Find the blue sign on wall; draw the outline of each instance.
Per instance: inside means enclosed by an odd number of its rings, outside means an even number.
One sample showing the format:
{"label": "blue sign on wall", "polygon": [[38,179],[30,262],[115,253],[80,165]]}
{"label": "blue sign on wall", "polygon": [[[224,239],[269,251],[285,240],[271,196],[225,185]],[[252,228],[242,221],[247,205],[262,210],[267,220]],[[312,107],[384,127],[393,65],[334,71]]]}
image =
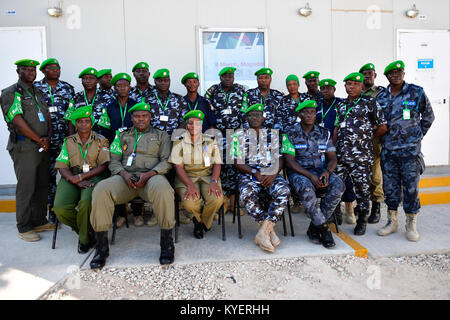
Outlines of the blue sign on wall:
{"label": "blue sign on wall", "polygon": [[434,59],[418,59],[418,69],[433,69],[434,67]]}

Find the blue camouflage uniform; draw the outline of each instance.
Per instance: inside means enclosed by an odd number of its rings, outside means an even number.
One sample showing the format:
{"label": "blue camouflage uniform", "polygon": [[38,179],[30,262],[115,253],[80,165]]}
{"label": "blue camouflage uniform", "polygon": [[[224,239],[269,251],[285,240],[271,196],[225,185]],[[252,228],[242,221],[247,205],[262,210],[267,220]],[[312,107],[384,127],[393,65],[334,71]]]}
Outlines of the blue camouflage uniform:
{"label": "blue camouflage uniform", "polygon": [[61,151],[62,145],[68,132],[68,125],[67,121],[64,117],[70,104],[74,103],[73,99],[75,94],[73,86],[66,82],[59,80],[54,90],[49,86],[44,78],[40,81],[34,83],[35,85],[42,93],[49,109],[52,134],[50,138],[50,145],[49,152],[50,162],[49,173],[50,179],[49,183],[48,204],[52,209],[57,186],[56,181],[57,172],[54,167],[56,159]]}
{"label": "blue camouflage uniform", "polygon": [[231,90],[228,94],[224,91],[220,83],[212,86],[205,92],[205,97],[209,102],[216,122],[215,127],[221,131],[223,139],[222,147],[224,151],[223,156],[223,163],[220,176],[223,190],[225,196],[229,196],[235,192],[237,188],[237,181],[238,173],[232,163],[227,163],[226,151],[227,149],[226,137],[227,139],[226,130],[231,129],[235,130],[242,127],[243,117],[241,110],[246,103],[245,89],[241,84],[234,83]]}
{"label": "blue camouflage uniform", "polygon": [[290,95],[288,94],[283,97],[280,103],[280,107],[276,114],[277,119],[276,122],[280,127],[276,127],[283,132],[285,132],[292,126],[300,122],[300,119],[296,116],[295,110],[303,101],[308,100],[306,93],[298,93],[300,99],[297,101]]}
{"label": "blue camouflage uniform", "polygon": [[336,144],[338,163],[336,173],[344,180],[350,175],[355,189],[357,205],[355,209],[355,213],[360,215],[361,221],[366,220],[369,209],[371,174],[371,166],[373,163],[373,133],[375,128],[386,123],[383,113],[375,98],[361,95],[360,98],[354,100],[350,103],[348,99],[344,99],[338,108],[335,125],[338,129],[338,136]]}
{"label": "blue camouflage uniform", "polygon": [[[315,125],[310,133],[306,133],[300,125],[290,128],[282,137],[282,141],[283,145],[281,153],[290,154],[294,156],[297,163],[307,170],[318,176],[320,176],[327,168],[325,153],[337,151],[332,142],[331,133],[326,129]],[[329,176],[329,184],[326,190],[326,194],[322,200],[319,208],[316,192],[321,190],[316,190],[315,186],[306,176],[296,173],[289,169],[287,173],[289,181],[295,192],[305,209],[314,226],[318,226],[326,223],[338,204],[344,191],[344,183],[336,174],[332,173]]]}
{"label": "blue camouflage uniform", "polygon": [[92,110],[95,122],[95,125],[93,125],[92,130],[98,132],[102,131],[101,130],[101,129],[97,124],[103,112],[103,107],[102,105],[104,102],[101,97],[99,99],[98,93],[98,89],[92,100],[89,101],[85,95],[85,91],[83,90],[84,91],[77,92],[74,97],[75,109],[88,105],[92,105]]}
{"label": "blue camouflage uniform", "polygon": [[156,89],[155,88],[155,87],[150,84],[149,85],[143,92],[142,92],[137,85],[131,88],[129,95],[133,100],[141,102],[145,102]]}
{"label": "blue camouflage uniform", "polygon": [[[249,89],[246,93],[248,106],[260,103],[264,105],[264,117],[265,119],[263,125],[264,128],[270,129],[274,128],[280,130],[283,128],[279,122],[279,118],[277,117],[278,111],[281,107],[281,102],[283,98],[283,94],[278,90],[270,89],[265,98],[263,97],[259,88],[255,88],[253,89]],[[243,128],[247,130],[249,127],[246,121],[243,124]]]}
{"label": "blue camouflage uniform", "polygon": [[401,200],[401,190],[403,186],[403,206],[405,213],[419,213],[420,203],[418,195],[418,186],[420,175],[424,169],[423,157],[421,153],[421,141],[431,126],[434,120],[434,114],[429,100],[422,87],[404,82],[401,92],[395,98],[390,94],[390,85],[380,93],[377,98],[387,122],[389,130],[381,139],[382,146],[381,157],[381,164],[383,176],[383,185],[385,200],[389,210],[397,210]]}
{"label": "blue camouflage uniform", "polygon": [[[286,207],[290,194],[290,190],[287,182],[278,174],[270,187],[265,187],[251,174],[239,173],[239,180],[238,184],[241,200],[245,205],[248,213],[258,222],[269,220],[275,223],[280,219]],[[279,151],[278,134],[277,130],[267,130],[261,129],[258,142],[256,139],[256,134],[254,130],[244,131],[240,131],[234,138],[238,143],[233,144],[239,149],[240,153],[236,158],[238,162],[243,161],[250,167],[262,173],[271,174],[278,173],[279,166],[275,165],[276,157],[280,157]],[[276,150],[275,155],[268,150]],[[267,144],[267,148],[262,147],[264,143]],[[253,135],[249,134],[249,131],[253,131]]]}

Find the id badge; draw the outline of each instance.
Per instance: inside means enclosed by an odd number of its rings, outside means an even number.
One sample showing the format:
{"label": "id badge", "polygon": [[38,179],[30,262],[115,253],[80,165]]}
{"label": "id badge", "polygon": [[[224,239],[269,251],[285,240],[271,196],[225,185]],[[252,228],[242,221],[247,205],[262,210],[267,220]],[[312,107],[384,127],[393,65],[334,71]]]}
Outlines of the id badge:
{"label": "id badge", "polygon": [[228,115],[232,113],[232,110],[229,108],[224,110],[224,114]]}
{"label": "id badge", "polygon": [[117,130],[120,132],[120,133],[125,131],[126,129],[127,131],[127,127],[122,127]]}
{"label": "id badge", "polygon": [[340,128],[345,128],[346,127],[346,123],[345,122],[341,122],[340,124]]}
{"label": "id badge", "polygon": [[205,156],[204,161],[204,163],[205,167],[209,167],[211,164],[210,158],[207,156]]}
{"label": "id badge", "polygon": [[403,120],[410,120],[411,118],[410,109],[404,109],[403,112]]}
{"label": "id badge", "polygon": [[90,169],[89,164],[83,164],[82,171],[83,169],[83,173],[86,173],[90,171]]}
{"label": "id badge", "polygon": [[128,158],[127,162],[127,166],[131,166],[133,161],[133,157],[131,154]]}
{"label": "id badge", "polygon": [[326,159],[324,154],[322,152],[321,159],[322,163],[325,163]]}
{"label": "id badge", "polygon": [[52,106],[50,107],[49,108],[49,112],[52,113],[59,111],[58,110],[56,106]]}
{"label": "id badge", "polygon": [[39,120],[42,122],[45,122],[45,119],[43,114],[40,110],[38,113]]}
{"label": "id badge", "polygon": [[169,116],[161,115],[160,117],[160,121],[164,121],[167,122],[169,120],[168,117]]}
{"label": "id badge", "polygon": [[323,122],[319,123],[320,128],[321,127],[324,127],[324,125],[325,127],[324,122]]}

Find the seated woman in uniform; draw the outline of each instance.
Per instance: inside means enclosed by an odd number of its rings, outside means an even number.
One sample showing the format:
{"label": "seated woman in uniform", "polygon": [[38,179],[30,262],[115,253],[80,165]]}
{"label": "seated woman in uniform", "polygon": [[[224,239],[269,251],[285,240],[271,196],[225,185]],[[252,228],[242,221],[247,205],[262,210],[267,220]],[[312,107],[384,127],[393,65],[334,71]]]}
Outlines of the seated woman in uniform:
{"label": "seated woman in uniform", "polygon": [[[186,114],[183,118],[187,123],[186,127],[188,131],[180,136],[179,140],[174,142],[171,155],[168,161],[174,165],[177,176],[175,180],[175,187],[176,191],[181,198],[183,208],[193,215],[194,230],[193,234],[198,239],[203,238],[203,232],[210,229],[215,214],[223,204],[223,196],[221,186],[219,179],[221,167],[221,152],[214,138],[202,133],[202,123],[204,116],[203,112],[199,110],[192,110]],[[202,200],[205,203],[202,209]]]}
{"label": "seated woman in uniform", "polygon": [[109,146],[108,140],[104,137],[91,130],[94,123],[91,106],[85,106],[75,110],[71,115],[72,123],[78,132],[66,138],[60,154],[56,160],[55,169],[58,169],[62,177],[58,184],[54,204],[54,211],[59,221],[69,226],[79,235],[78,250],[79,253],[86,253],[93,246],[94,238],[92,229],[89,223],[89,218],[91,210],[91,198],[93,189],[97,182],[107,177],[107,170],[110,159]]}

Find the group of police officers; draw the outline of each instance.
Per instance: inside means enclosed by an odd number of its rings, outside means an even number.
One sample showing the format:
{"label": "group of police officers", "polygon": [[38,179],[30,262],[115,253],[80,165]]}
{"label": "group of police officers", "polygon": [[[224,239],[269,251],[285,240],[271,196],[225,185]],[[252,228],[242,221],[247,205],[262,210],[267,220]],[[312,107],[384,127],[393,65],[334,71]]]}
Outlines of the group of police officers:
{"label": "group of police officers", "polygon": [[[399,60],[386,65],[384,73],[390,85],[386,88],[375,85],[376,70],[370,62],[344,78],[347,99],[335,97],[336,81],[330,78],[319,80],[319,71],[309,71],[304,76],[307,92],[299,93],[300,82],[296,74],[286,77],[287,96],[271,87],[273,70],[264,67],[255,73],[258,87],[248,90],[234,81],[235,67],[226,67],[219,72],[220,82],[207,90],[204,97],[198,93],[199,78],[196,72],[187,73],[181,81],[188,91],[184,97],[170,90],[170,70],[161,68],[154,73],[154,86],[149,83],[149,63],[139,62],[131,69],[137,85],[131,88],[131,75],[124,73],[112,74],[110,69],[85,68],[79,75],[84,89],[76,94],[72,85],[60,80],[61,67],[57,59],[51,58],[42,62],[26,59],[17,61],[18,82],[2,90],[0,102],[10,134],[7,147],[13,161],[17,179],[16,198],[16,214],[19,237],[26,241],[39,241],[39,232],[53,230],[55,221],[61,221],[79,234],[78,252],[85,253],[95,245],[96,251],[90,268],[103,267],[109,254],[107,234],[116,214],[119,227],[125,220],[127,203],[138,197],[152,204],[153,217],[146,223],[151,226],[158,224],[161,230],[161,265],[174,262],[172,231],[174,224],[174,191],[179,195],[183,208],[191,214],[195,238],[202,238],[211,227],[214,216],[221,206],[233,205],[236,196],[244,203],[247,211],[260,226],[253,241],[263,250],[273,252],[281,242],[273,229],[291,198],[303,207],[311,221],[307,233],[310,240],[327,248],[336,246],[327,224],[333,213],[342,224],[341,201],[346,203],[345,222],[356,223],[354,235],[364,235],[367,223],[377,223],[380,219],[380,204],[384,200],[388,208],[387,224],[377,232],[383,237],[398,230],[397,211],[402,200],[406,218],[406,238],[411,241],[419,241],[416,223],[419,210],[418,183],[424,168],[421,141],[433,122],[434,116],[429,100],[421,87],[404,81],[404,63]],[[142,205],[133,207],[135,226],[143,226]],[[45,78],[35,82],[37,65]],[[62,175],[57,185],[57,169]],[[356,199],[354,212],[351,204]]]}

